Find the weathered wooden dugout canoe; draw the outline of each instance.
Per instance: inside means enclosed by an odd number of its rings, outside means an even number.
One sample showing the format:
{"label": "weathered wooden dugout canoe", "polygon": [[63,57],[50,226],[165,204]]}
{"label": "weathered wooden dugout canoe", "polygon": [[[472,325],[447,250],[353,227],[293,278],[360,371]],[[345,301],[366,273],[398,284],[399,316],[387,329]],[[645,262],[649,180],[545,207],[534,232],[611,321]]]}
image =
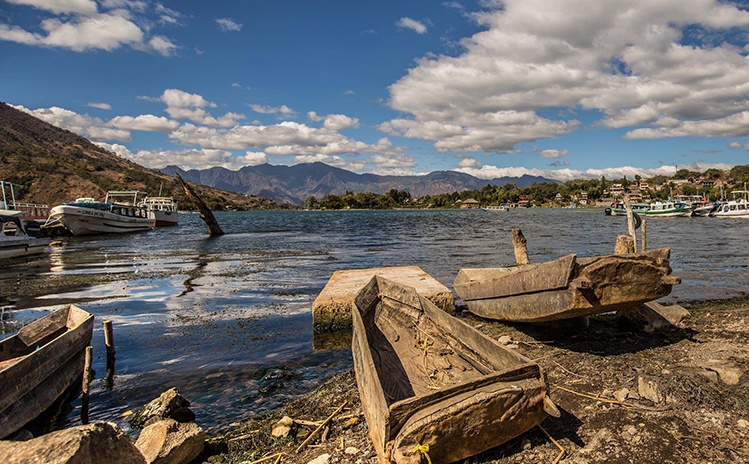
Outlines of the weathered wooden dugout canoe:
{"label": "weathered wooden dugout canoe", "polygon": [[544,263],[505,268],[461,269],[454,283],[454,288],[471,312],[486,318],[517,322],[541,322],[579,317],[621,309],[657,299],[670,294],[673,285],[680,283],[680,279],[670,275],[671,269],[669,264],[670,248],[664,248],[640,253],[581,258],[573,254]]}
{"label": "weathered wooden dugout canoe", "polygon": [[93,315],[74,305],[70,305],[37,320],[20,329],[18,333],[0,342],[0,439],[4,438],[21,428],[40,414],[50,406],[63,394],[82,373],[84,367],[85,349],[90,343],[93,329]]}
{"label": "weathered wooden dugout canoe", "polygon": [[352,302],[353,336],[352,347],[355,372],[365,418],[380,462],[411,463],[426,462],[416,446],[427,445],[432,464],[454,462],[499,445],[537,425],[549,414],[558,416],[558,411],[547,395],[547,388],[538,365],[521,355],[500,345],[456,318],[443,311],[412,289],[376,275]]}

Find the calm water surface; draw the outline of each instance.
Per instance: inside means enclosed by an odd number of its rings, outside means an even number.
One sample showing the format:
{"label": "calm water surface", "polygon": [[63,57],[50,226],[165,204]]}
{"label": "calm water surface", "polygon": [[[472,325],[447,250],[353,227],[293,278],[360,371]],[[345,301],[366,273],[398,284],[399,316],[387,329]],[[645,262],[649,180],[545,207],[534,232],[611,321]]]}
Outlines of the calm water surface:
{"label": "calm water surface", "polygon": [[[626,231],[626,217],[606,217],[601,210],[529,209],[490,213],[479,210],[306,212],[292,211],[220,213],[216,215],[227,235],[209,239],[204,223],[194,213],[180,216],[181,226],[131,235],[65,239],[50,255],[31,261],[13,261],[0,269],[0,304],[4,307],[2,319],[6,337],[15,326],[68,303],[76,303],[96,316],[93,343],[97,376],[91,396],[91,419],[114,421],[127,429],[126,415],[174,385],[192,402],[198,423],[212,432],[262,413],[314,388],[323,378],[351,367],[350,349],[313,350],[311,304],[334,270],[386,266],[417,265],[450,288],[459,268],[514,265],[511,228],[520,227],[527,239],[531,262],[541,262],[572,253],[586,256],[612,253],[617,235]],[[652,218],[647,220],[648,248],[672,247],[671,266],[683,282],[663,301],[672,302],[733,297],[749,290],[749,220],[704,218]],[[105,354],[101,320],[113,320],[117,353],[116,374],[112,390],[104,390]],[[69,417],[76,424],[78,410]]]}

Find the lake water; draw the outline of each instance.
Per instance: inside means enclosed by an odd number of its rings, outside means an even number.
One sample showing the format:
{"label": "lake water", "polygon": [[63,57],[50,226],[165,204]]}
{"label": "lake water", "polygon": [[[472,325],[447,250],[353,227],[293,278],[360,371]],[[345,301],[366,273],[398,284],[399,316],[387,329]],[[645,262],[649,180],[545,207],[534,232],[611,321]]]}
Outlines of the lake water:
{"label": "lake water", "polygon": [[[219,213],[215,214],[227,235],[209,239],[204,223],[194,214],[181,214],[180,226],[131,235],[66,239],[48,255],[33,260],[5,262],[0,270],[0,304],[4,305],[3,323],[7,336],[14,326],[68,303],[76,303],[97,317],[93,341],[97,378],[92,386],[90,419],[114,421],[127,429],[126,415],[175,385],[191,402],[199,424],[212,432],[263,413],[315,388],[324,378],[351,367],[350,349],[314,351],[310,305],[335,270],[388,266],[417,265],[450,288],[459,268],[514,265],[511,229],[519,226],[527,239],[531,262],[541,262],[575,252],[582,257],[612,253],[617,235],[626,231],[626,217],[606,217],[600,209],[519,209],[504,213],[475,210],[411,211],[352,211],[330,212],[286,211]],[[672,247],[671,266],[682,281],[664,301],[668,303],[733,297],[749,291],[749,221],[738,219],[693,218],[652,218],[647,220],[648,248]],[[104,390],[105,353],[101,320],[113,320],[117,359],[113,389]],[[76,424],[77,410],[69,418]]]}

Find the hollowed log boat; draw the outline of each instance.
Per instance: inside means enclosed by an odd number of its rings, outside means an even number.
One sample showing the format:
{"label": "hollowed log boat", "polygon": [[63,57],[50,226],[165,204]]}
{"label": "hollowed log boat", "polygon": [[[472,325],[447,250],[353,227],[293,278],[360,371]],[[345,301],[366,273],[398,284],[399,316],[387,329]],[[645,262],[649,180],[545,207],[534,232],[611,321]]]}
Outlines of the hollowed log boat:
{"label": "hollowed log boat", "polygon": [[376,275],[352,302],[353,335],[352,348],[356,378],[364,413],[375,449],[381,462],[414,463],[426,462],[424,454],[428,454],[433,464],[455,462],[499,445],[539,424],[549,414],[558,416],[559,412],[547,395],[547,386],[538,365],[518,353],[495,342],[472,327],[441,310],[412,289]]}
{"label": "hollowed log boat", "polygon": [[0,342],[0,439],[4,438],[23,427],[52,405],[81,375],[84,369],[85,349],[90,343],[93,329],[93,315],[74,305],[70,305],[37,320],[21,328],[18,333]]}
{"label": "hollowed log boat", "polygon": [[504,268],[461,269],[454,283],[455,290],[471,312],[484,318],[516,322],[541,322],[575,318],[622,309],[655,300],[669,294],[673,285],[681,282],[679,278],[671,275],[669,247],[640,253],[580,258],[573,254],[549,262]]}

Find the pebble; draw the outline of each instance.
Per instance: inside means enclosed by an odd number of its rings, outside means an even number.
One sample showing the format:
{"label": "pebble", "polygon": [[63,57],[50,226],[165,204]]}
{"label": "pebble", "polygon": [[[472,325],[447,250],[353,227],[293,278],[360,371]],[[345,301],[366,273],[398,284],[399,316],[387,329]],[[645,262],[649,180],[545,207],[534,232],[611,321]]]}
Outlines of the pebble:
{"label": "pebble", "polygon": [[325,453],[312,460],[307,463],[310,464],[327,464],[330,462],[331,456],[330,454]]}
{"label": "pebble", "polygon": [[509,336],[505,335],[498,337],[498,342],[501,344],[506,345],[510,345],[508,344],[512,343],[512,338]]}
{"label": "pebble", "polygon": [[346,453],[344,454],[351,455],[355,455],[359,453],[360,451],[358,448],[351,446],[348,447],[347,446],[344,452]]}
{"label": "pebble", "polygon": [[743,419],[739,419],[737,422],[738,427],[743,428],[749,428],[749,423],[748,421]]}
{"label": "pebble", "polygon": [[519,345],[514,343],[510,343],[512,344],[508,344],[507,347],[509,349],[518,349],[519,347]]}
{"label": "pebble", "polygon": [[528,439],[523,439],[522,442],[522,449],[525,450],[530,450],[532,446],[531,441]]}
{"label": "pebble", "polygon": [[613,395],[616,400],[620,402],[624,402],[627,398],[627,397],[630,392],[628,388],[623,388],[614,392],[613,391]]}

